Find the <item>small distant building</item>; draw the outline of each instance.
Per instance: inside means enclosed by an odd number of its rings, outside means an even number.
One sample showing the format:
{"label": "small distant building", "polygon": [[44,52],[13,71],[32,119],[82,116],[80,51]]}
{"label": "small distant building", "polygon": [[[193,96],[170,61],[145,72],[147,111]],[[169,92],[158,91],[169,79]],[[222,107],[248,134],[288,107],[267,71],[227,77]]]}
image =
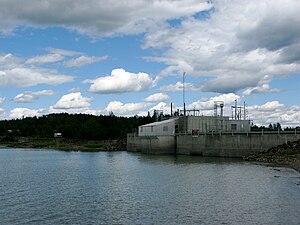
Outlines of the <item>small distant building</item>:
{"label": "small distant building", "polygon": [[60,133],[56,132],[55,134],[54,132],[54,138],[62,138],[62,133]]}

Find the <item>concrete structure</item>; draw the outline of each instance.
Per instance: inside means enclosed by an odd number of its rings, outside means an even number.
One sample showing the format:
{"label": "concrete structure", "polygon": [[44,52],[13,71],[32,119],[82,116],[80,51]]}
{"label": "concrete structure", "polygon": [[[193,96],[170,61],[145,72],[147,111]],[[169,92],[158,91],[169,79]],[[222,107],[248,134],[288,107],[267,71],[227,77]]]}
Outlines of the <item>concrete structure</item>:
{"label": "concrete structure", "polygon": [[200,155],[205,156],[228,157],[242,157],[250,154],[259,152],[281,144],[300,139],[300,133],[290,132],[260,132],[238,133],[224,133],[205,135],[200,135],[197,137],[193,137],[190,135],[181,135],[176,137],[176,154],[187,155]]}
{"label": "concrete structure", "polygon": [[300,139],[300,134],[296,132],[250,132],[250,121],[246,120],[230,120],[229,117],[210,116],[189,116],[174,118],[164,121],[144,125],[139,127],[138,134],[128,134],[127,139],[127,151],[140,152],[148,154],[170,154],[193,155],[213,156],[224,157],[242,157],[252,153],[256,153],[263,150],[266,150],[274,146],[285,143],[288,141],[294,141]]}

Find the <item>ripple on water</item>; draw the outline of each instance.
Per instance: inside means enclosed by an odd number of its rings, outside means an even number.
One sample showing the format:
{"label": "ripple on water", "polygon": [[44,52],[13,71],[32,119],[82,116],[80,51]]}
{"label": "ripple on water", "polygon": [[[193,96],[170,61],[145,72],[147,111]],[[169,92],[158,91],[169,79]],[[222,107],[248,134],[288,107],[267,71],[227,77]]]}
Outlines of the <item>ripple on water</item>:
{"label": "ripple on water", "polygon": [[78,153],[54,151],[25,151],[0,149],[0,224],[300,224],[300,187],[296,182],[300,182],[299,173],[286,168],[276,169],[237,160],[181,156],[177,157],[169,156],[150,156],[123,152],[107,153]]}

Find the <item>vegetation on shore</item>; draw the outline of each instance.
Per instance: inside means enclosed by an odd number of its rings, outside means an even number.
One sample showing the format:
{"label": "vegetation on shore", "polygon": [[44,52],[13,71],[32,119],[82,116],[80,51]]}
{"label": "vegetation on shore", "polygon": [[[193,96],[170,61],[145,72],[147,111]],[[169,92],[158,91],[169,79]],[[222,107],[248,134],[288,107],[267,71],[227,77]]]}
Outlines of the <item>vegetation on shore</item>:
{"label": "vegetation on shore", "polygon": [[[88,151],[105,151],[126,150],[126,139],[127,133],[131,133],[135,131],[138,126],[144,124],[153,122],[157,118],[148,116],[141,117],[137,116],[131,117],[118,117],[113,115],[113,113],[107,116],[102,115],[98,116],[82,114],[71,114],[64,113],[60,114],[52,114],[39,117],[35,117],[20,119],[0,121],[0,145],[11,147],[34,148],[60,149],[65,150]],[[61,133],[63,138],[54,138],[54,133]]]}
{"label": "vegetation on shore", "polygon": [[85,141],[80,140],[61,138],[28,138],[20,137],[12,141],[0,141],[0,145],[11,148],[25,148],[48,149],[54,149],[68,151],[96,152],[101,151],[122,151],[126,150],[126,138],[124,138],[113,140],[83,140]]}
{"label": "vegetation on shore", "polygon": [[255,161],[265,163],[269,163],[277,165],[287,166],[295,169],[300,172],[300,139],[297,141],[292,142],[288,142],[285,144],[279,145],[275,147],[273,147],[267,150],[256,154],[252,154],[246,157],[244,157],[245,160],[250,161]]}

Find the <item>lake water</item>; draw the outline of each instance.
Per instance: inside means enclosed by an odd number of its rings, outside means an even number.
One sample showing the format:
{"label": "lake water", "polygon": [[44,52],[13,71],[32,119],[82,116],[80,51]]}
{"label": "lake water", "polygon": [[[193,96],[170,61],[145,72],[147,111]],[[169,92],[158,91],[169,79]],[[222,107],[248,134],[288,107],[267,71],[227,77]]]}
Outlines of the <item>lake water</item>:
{"label": "lake water", "polygon": [[76,152],[0,149],[0,224],[273,224],[300,224],[300,174],[291,169],[267,167],[239,160],[182,156],[178,157],[170,156],[153,156],[122,152],[114,152],[84,153]]}

